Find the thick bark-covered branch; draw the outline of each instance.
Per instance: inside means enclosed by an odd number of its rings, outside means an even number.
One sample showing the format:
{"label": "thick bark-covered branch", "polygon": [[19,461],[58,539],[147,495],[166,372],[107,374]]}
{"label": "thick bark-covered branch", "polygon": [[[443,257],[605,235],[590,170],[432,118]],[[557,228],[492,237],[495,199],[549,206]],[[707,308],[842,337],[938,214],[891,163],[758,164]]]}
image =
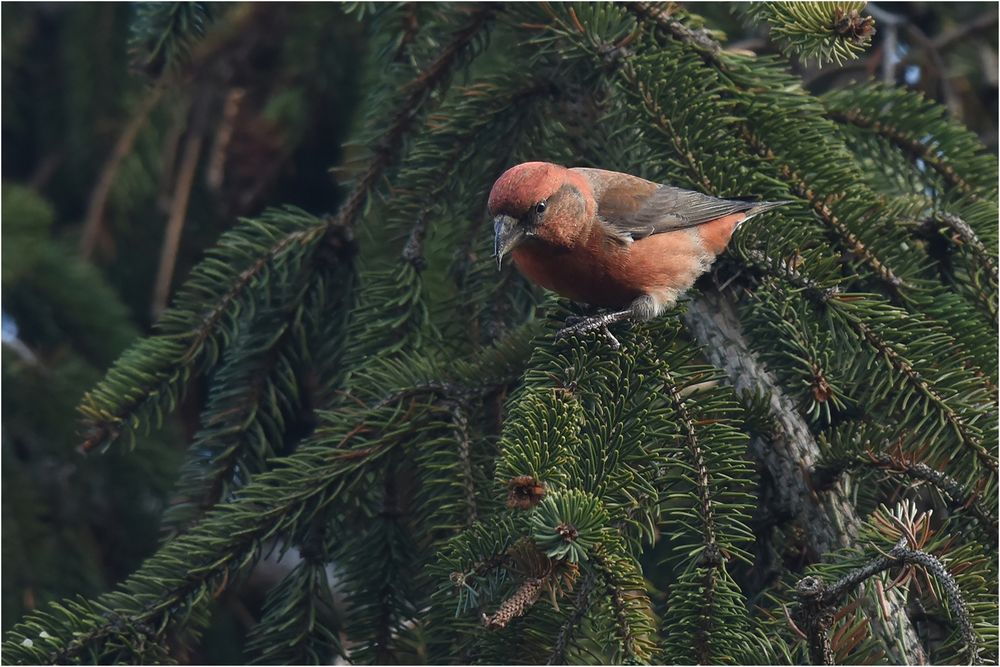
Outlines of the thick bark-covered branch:
{"label": "thick bark-covered branch", "polygon": [[[775,496],[770,508],[775,516],[789,517],[793,523],[803,529],[807,546],[816,556],[853,544],[861,521],[839,482],[828,491],[820,494],[813,491],[809,472],[820,455],[819,447],[805,420],[762,362],[751,352],[731,298],[716,291],[707,291],[690,303],[685,319],[688,329],[701,345],[710,362],[725,372],[738,395],[767,397],[769,413],[777,429],[768,440],[758,437],[751,439],[750,453],[768,473],[773,482]],[[927,661],[918,638],[901,604],[890,599],[891,608],[884,621],[874,608],[865,607],[875,635],[883,638],[893,663],[922,664]],[[895,647],[902,645],[902,654],[893,654]]]}
{"label": "thick bark-covered branch", "polygon": [[809,645],[810,661],[814,664],[832,665],[834,656],[829,633],[837,607],[847,595],[869,578],[897,566],[920,566],[937,579],[948,598],[949,604],[966,648],[969,664],[979,664],[978,643],[967,606],[954,579],[938,558],[926,552],[910,548],[904,538],[886,555],[880,555],[848,573],[829,586],[815,576],[808,576],[799,581],[795,589],[800,602],[796,614],[805,631]]}

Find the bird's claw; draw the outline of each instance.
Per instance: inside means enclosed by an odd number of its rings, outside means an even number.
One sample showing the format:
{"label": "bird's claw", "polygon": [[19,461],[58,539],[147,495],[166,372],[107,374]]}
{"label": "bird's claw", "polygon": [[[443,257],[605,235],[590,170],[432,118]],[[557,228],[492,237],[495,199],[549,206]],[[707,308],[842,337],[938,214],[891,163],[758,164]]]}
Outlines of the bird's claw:
{"label": "bird's claw", "polygon": [[612,348],[616,350],[621,347],[621,345],[617,338],[611,333],[606,324],[601,327],[601,331],[608,340]]}

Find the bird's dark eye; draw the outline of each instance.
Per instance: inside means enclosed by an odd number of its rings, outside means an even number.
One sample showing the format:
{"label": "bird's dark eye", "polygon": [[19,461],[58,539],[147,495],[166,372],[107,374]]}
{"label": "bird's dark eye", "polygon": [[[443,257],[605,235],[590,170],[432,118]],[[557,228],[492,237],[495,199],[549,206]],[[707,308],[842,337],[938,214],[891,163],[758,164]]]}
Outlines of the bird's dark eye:
{"label": "bird's dark eye", "polygon": [[541,214],[545,211],[546,207],[546,203],[545,201],[541,201],[535,205],[535,213],[537,214]]}

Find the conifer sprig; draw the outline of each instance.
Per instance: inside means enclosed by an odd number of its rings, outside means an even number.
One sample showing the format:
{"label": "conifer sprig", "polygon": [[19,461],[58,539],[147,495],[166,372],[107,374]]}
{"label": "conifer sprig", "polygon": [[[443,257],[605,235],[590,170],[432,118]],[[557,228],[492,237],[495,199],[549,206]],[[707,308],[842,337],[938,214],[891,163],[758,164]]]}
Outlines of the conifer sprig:
{"label": "conifer sprig", "polygon": [[473,10],[466,23],[453,32],[450,40],[418,75],[403,86],[399,92],[400,99],[392,106],[397,111],[385,128],[380,139],[373,148],[373,156],[364,172],[356,179],[352,192],[338,212],[338,219],[344,224],[352,224],[365,208],[370,192],[375,188],[385,171],[397,157],[405,137],[412,128],[419,115],[417,111],[426,105],[432,93],[447,82],[452,73],[472,49],[474,42],[486,28],[496,12],[495,8],[487,5]]}
{"label": "conifer sprig", "polygon": [[930,103],[918,93],[890,88],[877,84],[870,84],[863,86],[854,86],[831,92],[821,98],[830,118],[841,123],[849,123],[884,137],[905,152],[912,160],[932,169],[941,175],[949,185],[964,195],[996,199],[997,187],[997,167],[995,159],[984,152],[980,143],[972,133],[947,119],[944,107]]}
{"label": "conifer sprig", "polygon": [[905,536],[886,555],[878,556],[860,567],[846,574],[828,587],[815,577],[807,577],[800,581],[796,591],[800,600],[802,624],[806,627],[809,634],[810,654],[814,664],[834,665],[832,647],[827,633],[832,615],[829,609],[839,603],[846,594],[868,579],[895,566],[920,566],[938,580],[947,594],[949,604],[966,646],[968,664],[981,664],[977,642],[969,612],[960,590],[954,578],[938,558],[921,550],[910,547]]}
{"label": "conifer sprig", "polygon": [[741,10],[754,20],[766,22],[770,28],[771,37],[787,56],[797,55],[806,61],[815,58],[819,66],[831,61],[841,64],[845,61],[857,58],[870,44],[871,38],[875,33],[874,17],[862,15],[866,2],[770,2],[747,5]]}
{"label": "conifer sprig", "polygon": [[41,611],[12,630],[4,649],[21,662],[59,662],[90,655],[94,659],[115,654],[119,642],[123,642],[133,663],[154,651],[166,633],[181,623],[260,559],[268,543],[307,526],[319,510],[353,493],[369,479],[375,466],[398,446],[419,434],[408,429],[417,419],[433,417],[434,406],[411,401],[409,392],[390,392],[395,398],[367,407],[345,407],[330,415],[312,438],[273,470],[260,475],[232,501],[218,506],[185,533],[165,544],[157,554],[115,591],[92,602],[75,604],[73,611],[58,618]]}
{"label": "conifer sprig", "polygon": [[[259,222],[245,221],[246,229],[229,232],[219,242],[217,251],[196,268],[161,321],[161,336],[141,341],[110,370],[104,383],[87,394],[80,408],[87,419],[85,439],[81,447],[84,452],[112,443],[124,434],[133,439],[136,430],[149,427],[149,421],[162,422],[163,415],[174,410],[188,381],[216,363],[221,351],[234,332],[234,322],[244,307],[253,308],[254,289],[272,269],[288,271],[277,278],[286,281],[302,270],[308,251],[333,230],[349,229],[367,201],[370,194],[400,149],[403,137],[411,130],[418,111],[430,98],[430,92],[446,81],[449,73],[494,13],[492,8],[478,10],[429,65],[403,88],[404,110],[392,119],[370,164],[335,217],[322,224],[301,211],[286,209],[284,214],[266,213]],[[297,264],[285,265],[281,260],[298,249]],[[249,291],[250,302],[242,305],[241,301]],[[207,311],[202,307],[206,300],[212,305]],[[238,272],[232,266],[245,266]]]}
{"label": "conifer sprig", "polygon": [[118,360],[101,383],[85,395],[80,407],[86,435],[81,447],[84,452],[108,446],[124,436],[133,444],[136,434],[162,422],[164,416],[175,409],[190,381],[218,362],[222,351],[237,333],[241,321],[268,300],[272,289],[295,279],[312,259],[314,253],[324,241],[336,247],[346,241],[339,227],[327,227],[320,219],[294,208],[268,211],[256,220],[245,220],[238,228],[226,233],[204,261],[195,268],[158,325],[157,334],[138,343]]}
{"label": "conifer sprig", "polygon": [[252,657],[252,664],[326,664],[335,656],[340,656],[344,653],[337,630],[330,583],[323,561],[303,560],[268,595],[260,621],[251,633],[246,646],[246,653]]}
{"label": "conifer sprig", "polygon": [[136,7],[136,15],[131,24],[131,34],[129,38],[129,48],[136,66],[154,76],[165,70],[175,69],[183,64],[195,42],[203,36],[212,18],[212,8],[207,2],[150,2]]}
{"label": "conifer sprig", "polygon": [[294,449],[297,435],[307,435],[314,421],[313,408],[327,402],[338,371],[330,359],[324,359],[323,348],[343,338],[344,298],[349,297],[354,265],[349,261],[316,272],[319,278],[306,288],[307,294],[287,293],[256,316],[227,351],[213,377],[213,384],[202,418],[203,427],[195,436],[170,507],[165,514],[163,530],[167,537],[183,530],[209,508],[229,496],[258,473],[270,469],[272,458]]}

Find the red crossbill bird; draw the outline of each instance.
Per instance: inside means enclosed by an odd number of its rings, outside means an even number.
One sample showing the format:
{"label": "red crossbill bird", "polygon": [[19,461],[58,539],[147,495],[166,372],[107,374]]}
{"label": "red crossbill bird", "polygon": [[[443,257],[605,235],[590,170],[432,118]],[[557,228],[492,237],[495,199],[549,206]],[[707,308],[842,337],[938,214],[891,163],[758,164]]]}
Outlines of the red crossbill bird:
{"label": "red crossbill bird", "polygon": [[557,336],[601,329],[616,348],[617,341],[606,328],[609,324],[623,320],[648,321],[672,306],[725,248],[739,223],[790,201],[760,202],[737,199],[724,199],[653,182],[624,173],[588,168],[568,168],[545,162],[527,162],[508,169],[493,185],[487,205],[494,224],[497,268],[508,253],[519,271],[531,281],[578,302],[611,310],[605,314],[584,318],[562,329]]}

